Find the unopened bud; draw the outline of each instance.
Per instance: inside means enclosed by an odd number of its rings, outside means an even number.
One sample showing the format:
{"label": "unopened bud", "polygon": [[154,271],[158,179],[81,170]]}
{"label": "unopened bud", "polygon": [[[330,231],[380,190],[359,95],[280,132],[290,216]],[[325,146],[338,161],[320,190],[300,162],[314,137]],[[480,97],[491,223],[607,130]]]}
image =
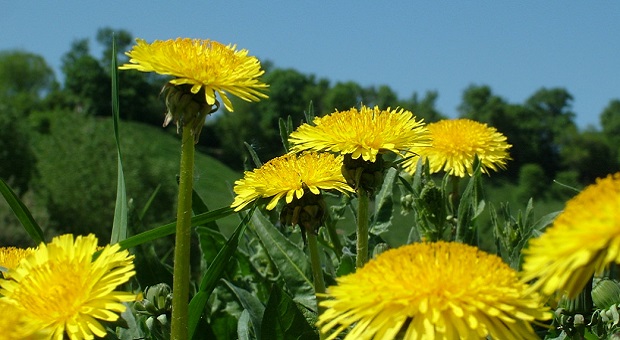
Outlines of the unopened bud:
{"label": "unopened bud", "polygon": [[607,309],[612,306],[620,303],[620,285],[616,281],[608,279],[602,279],[595,284],[591,292],[594,305],[600,309]]}

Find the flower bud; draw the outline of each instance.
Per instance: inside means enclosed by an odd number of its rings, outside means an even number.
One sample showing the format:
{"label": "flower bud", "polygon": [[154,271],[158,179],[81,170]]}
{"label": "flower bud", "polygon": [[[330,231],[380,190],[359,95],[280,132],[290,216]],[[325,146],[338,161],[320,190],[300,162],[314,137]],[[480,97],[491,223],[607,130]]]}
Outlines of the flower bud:
{"label": "flower bud", "polygon": [[592,299],[595,306],[600,309],[607,309],[612,306],[620,303],[620,285],[616,281],[608,279],[602,279],[595,284],[592,290]]}

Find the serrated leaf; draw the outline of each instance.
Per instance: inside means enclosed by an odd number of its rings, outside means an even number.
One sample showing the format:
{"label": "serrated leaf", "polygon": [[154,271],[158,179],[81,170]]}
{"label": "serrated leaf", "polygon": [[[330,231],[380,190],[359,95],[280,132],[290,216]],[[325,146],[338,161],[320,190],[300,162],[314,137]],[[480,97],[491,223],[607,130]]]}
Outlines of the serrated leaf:
{"label": "serrated leaf", "polygon": [[26,206],[23,203],[1,177],[0,180],[0,191],[11,209],[28,234],[32,239],[36,245],[44,242],[43,233],[41,229]]}
{"label": "serrated leaf", "polygon": [[459,203],[458,210],[457,228],[456,241],[463,242],[469,244],[474,244],[475,239],[474,226],[474,220],[480,212],[479,212],[482,191],[481,180],[481,170],[480,163],[476,157],[474,174],[470,178]]}
{"label": "serrated leaf", "polygon": [[316,302],[313,285],[310,262],[303,250],[299,248],[285,237],[279,231],[258,209],[253,215],[252,220],[252,225],[262,244],[281,275],[289,292],[293,295],[293,299],[310,309],[316,312]]}
{"label": "serrated leaf", "polygon": [[533,226],[532,236],[536,237],[540,236],[546,227],[552,224],[557,217],[562,211],[555,211],[557,212],[550,213],[546,215],[545,215],[535,222]]}
{"label": "serrated leaf", "polygon": [[118,70],[115,38],[113,35],[112,44],[112,57],[111,68],[112,90],[112,111],[115,142],[117,150],[117,185],[115,209],[110,243],[114,244],[127,238],[128,214],[128,206],[125,181],[123,172],[122,157],[120,142],[119,127],[119,115],[118,80]]}
{"label": "serrated leaf", "polygon": [[237,249],[239,241],[245,230],[249,221],[249,216],[251,216],[254,208],[251,208],[249,212],[235,230],[224,246],[219,252],[203,276],[197,293],[191,300],[189,306],[189,318],[188,323],[190,338],[192,338],[209,297],[223,273],[231,258]]}
{"label": "serrated leaf", "polygon": [[375,198],[376,205],[376,209],[370,229],[371,234],[379,235],[387,231],[391,224],[393,213],[393,187],[398,175],[397,169],[389,168],[386,172],[382,186]]}
{"label": "serrated leaf", "polygon": [[262,332],[261,334],[263,339],[277,340],[300,339],[319,339],[318,335],[300,311],[294,302],[278,285],[274,284],[263,315],[262,324]]}
{"label": "serrated leaf", "polygon": [[336,274],[338,277],[346,275],[354,272],[355,270],[355,257],[349,254],[342,254],[344,255],[340,258],[340,262],[336,272]]}
{"label": "serrated leaf", "polygon": [[[263,314],[265,310],[265,306],[259,301],[257,297],[253,295],[249,292],[234,285],[226,280],[222,280],[226,285],[233,293],[237,298],[237,299],[243,307],[245,311],[248,311],[252,327],[257,340],[261,340],[261,325],[263,317]],[[270,337],[265,339],[271,339]]]}

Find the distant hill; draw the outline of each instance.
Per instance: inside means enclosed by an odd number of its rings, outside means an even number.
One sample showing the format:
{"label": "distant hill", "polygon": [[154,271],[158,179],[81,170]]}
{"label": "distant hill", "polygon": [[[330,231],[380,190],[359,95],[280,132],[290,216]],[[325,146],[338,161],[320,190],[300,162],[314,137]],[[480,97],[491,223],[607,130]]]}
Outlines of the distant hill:
{"label": "distant hill", "polygon": [[[34,211],[46,210],[40,223],[53,234],[64,232],[84,233],[95,232],[103,239],[108,237],[112,222],[117,181],[117,160],[112,118],[95,118],[61,110],[34,114],[29,117],[32,135],[31,141],[36,157],[37,177],[30,186],[36,197],[32,202]],[[177,182],[181,146],[179,138],[174,134],[174,126],[166,129],[129,121],[120,121],[120,135],[128,199],[135,216],[142,209],[157,186],[161,187],[144,219],[146,229],[172,221],[176,218]],[[194,187],[211,210],[230,205],[233,200],[232,185],[242,175],[209,156],[196,150]],[[230,230],[240,222],[235,215],[217,222],[223,230]],[[129,223],[140,224],[136,219]]]}

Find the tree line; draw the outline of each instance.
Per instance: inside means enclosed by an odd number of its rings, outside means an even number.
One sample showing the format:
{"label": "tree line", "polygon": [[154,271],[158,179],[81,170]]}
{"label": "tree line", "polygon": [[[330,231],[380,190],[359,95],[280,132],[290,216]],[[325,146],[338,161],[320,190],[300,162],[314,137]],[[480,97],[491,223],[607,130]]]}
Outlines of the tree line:
{"label": "tree line", "polygon": [[[580,186],[593,182],[596,178],[620,169],[620,100],[612,99],[600,115],[601,130],[590,127],[580,130],[574,122],[575,114],[572,109],[573,97],[566,88],[540,88],[522,103],[510,103],[486,85],[472,85],[465,89],[457,112],[459,117],[473,119],[493,126],[508,137],[512,160],[502,176],[510,180],[518,181],[520,177],[536,177],[542,188],[555,179],[567,184]],[[361,105],[405,108],[429,123],[444,119],[448,116],[436,108],[437,92],[429,91],[422,95],[414,92],[409,98],[401,98],[387,85],[364,87],[353,81],[333,83],[328,79],[290,69],[279,68],[269,61],[263,61],[266,72],[263,80],[270,85],[268,99],[251,105],[238,100],[234,103],[235,113],[221,111],[208,118],[199,143],[199,148],[237,170],[242,170],[248,157],[244,142],[250,144],[264,161],[281,154],[283,150],[278,125],[279,120],[291,117],[295,126],[301,124],[310,102],[317,116]],[[113,31],[116,39],[119,62],[127,61],[122,52],[128,50],[133,42],[133,36],[127,31],[102,28],[97,32],[96,42],[105,48],[102,56],[92,56],[89,39],[76,40],[63,58],[61,69],[64,81],[60,83],[43,57],[26,51],[12,50],[0,52],[0,164],[0,177],[12,179],[18,187],[26,187],[30,176],[28,143],[17,142],[29,127],[19,126],[19,118],[36,111],[62,110],[88,116],[111,116],[110,60]],[[119,72],[121,119],[160,126],[163,120],[164,107],[159,92],[166,79],[153,73]]]}

